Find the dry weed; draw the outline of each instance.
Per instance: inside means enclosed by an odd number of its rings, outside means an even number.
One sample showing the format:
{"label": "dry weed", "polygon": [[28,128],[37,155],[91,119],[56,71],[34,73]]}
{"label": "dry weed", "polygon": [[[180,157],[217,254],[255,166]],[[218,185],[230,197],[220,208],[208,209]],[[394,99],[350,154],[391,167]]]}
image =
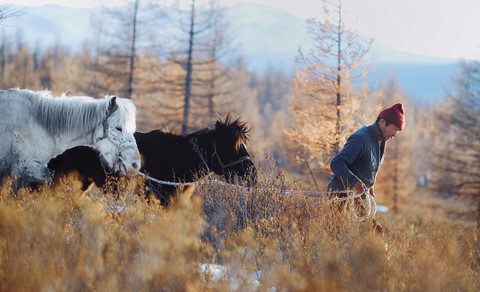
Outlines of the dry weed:
{"label": "dry weed", "polygon": [[[326,201],[313,201],[300,194],[285,194],[285,188],[296,189],[287,184],[282,174],[272,166],[259,169],[259,185],[252,188],[243,188],[220,184],[207,184],[197,187],[193,196],[179,194],[169,208],[162,207],[157,200],[144,196],[141,179],[121,180],[115,183],[115,190],[106,194],[94,188],[85,194],[76,191],[79,183],[68,177],[53,188],[42,188],[38,191],[22,190],[16,193],[11,192],[11,183],[6,181],[0,191],[0,290],[84,290],[135,291],[156,290],[179,291],[229,290],[244,291],[267,291],[273,289],[284,291],[436,291],[478,291],[480,287],[478,276],[480,272],[478,242],[475,225],[464,218],[460,221],[448,216],[426,216],[417,208],[407,208],[395,213],[378,214],[377,218],[386,228],[385,238],[374,234],[370,222],[355,222]],[[199,269],[204,264],[215,264],[222,268],[221,273],[209,273]]]}

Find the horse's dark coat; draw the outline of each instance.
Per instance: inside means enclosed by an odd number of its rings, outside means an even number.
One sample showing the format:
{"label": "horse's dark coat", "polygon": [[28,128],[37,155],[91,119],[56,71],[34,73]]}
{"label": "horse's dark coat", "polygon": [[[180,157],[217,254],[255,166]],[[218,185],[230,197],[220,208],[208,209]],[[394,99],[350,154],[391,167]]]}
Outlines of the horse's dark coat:
{"label": "horse's dark coat", "polygon": [[54,171],[54,181],[58,181],[62,177],[69,174],[74,173],[77,175],[82,182],[82,191],[86,190],[93,183],[99,187],[103,187],[105,183],[107,175],[106,175],[102,165],[97,151],[90,147],[86,146],[76,146],[78,147],[71,148],[49,161],[47,165],[48,168]]}
{"label": "horse's dark coat", "polygon": [[[139,151],[142,156],[142,166],[140,171],[158,180],[173,182],[193,182],[211,172],[224,176],[228,182],[232,182],[235,176],[248,179],[250,183],[256,183],[256,171],[253,162],[249,159],[240,159],[249,156],[244,144],[247,140],[248,128],[238,119],[232,122],[228,114],[225,122],[217,121],[213,129],[208,128],[183,136],[156,130],[146,133],[136,132],[134,135]],[[54,170],[56,178],[76,171],[83,183],[83,189],[88,188],[92,181],[99,187],[104,187],[106,176],[96,152],[88,147],[80,146],[68,150],[50,161],[48,165],[50,169]],[[174,194],[176,187],[168,185],[161,185],[148,179],[146,183],[163,203],[168,206],[170,197]]]}

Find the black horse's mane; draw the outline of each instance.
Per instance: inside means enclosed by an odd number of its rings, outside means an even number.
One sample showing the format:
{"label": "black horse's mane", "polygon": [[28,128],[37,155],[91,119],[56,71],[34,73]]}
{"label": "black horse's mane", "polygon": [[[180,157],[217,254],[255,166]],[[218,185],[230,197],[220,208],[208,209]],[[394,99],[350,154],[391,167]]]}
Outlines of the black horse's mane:
{"label": "black horse's mane", "polygon": [[192,138],[207,137],[211,137],[216,134],[221,135],[228,136],[224,134],[230,133],[235,140],[237,150],[242,143],[247,144],[249,139],[249,135],[251,128],[247,126],[246,122],[242,122],[240,118],[233,120],[231,114],[227,114],[225,121],[217,120],[215,127],[209,127],[184,135],[171,131],[152,130],[150,133],[154,133],[172,141],[182,141],[186,142],[191,140]]}
{"label": "black horse's mane", "polygon": [[217,120],[214,128],[206,128],[190,134],[186,136],[190,138],[195,138],[201,136],[207,136],[215,133],[215,134],[220,136],[227,137],[230,135],[235,141],[236,148],[238,149],[241,144],[243,143],[247,144],[249,139],[248,135],[249,135],[251,128],[247,127],[246,122],[242,122],[240,118],[233,120],[231,114],[227,114],[225,121]]}
{"label": "black horse's mane", "polygon": [[217,130],[223,130],[220,128],[224,128],[225,130],[229,130],[234,132],[240,142],[247,143],[248,141],[248,135],[251,129],[247,127],[246,122],[242,122],[239,117],[233,121],[230,119],[232,119],[230,114],[227,114],[226,118],[224,122],[218,121],[217,120],[216,126]]}

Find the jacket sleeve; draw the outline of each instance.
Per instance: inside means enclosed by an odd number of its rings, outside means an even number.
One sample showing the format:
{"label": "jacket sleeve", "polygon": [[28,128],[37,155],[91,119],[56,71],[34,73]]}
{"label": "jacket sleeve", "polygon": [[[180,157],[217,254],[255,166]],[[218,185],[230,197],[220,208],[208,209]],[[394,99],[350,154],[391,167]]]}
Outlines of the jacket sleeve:
{"label": "jacket sleeve", "polygon": [[350,136],[342,150],[333,158],[330,164],[330,167],[334,175],[341,179],[343,181],[354,182],[354,183],[362,181],[354,174],[350,170],[348,166],[351,164],[361,155],[363,147],[363,142],[359,134]]}

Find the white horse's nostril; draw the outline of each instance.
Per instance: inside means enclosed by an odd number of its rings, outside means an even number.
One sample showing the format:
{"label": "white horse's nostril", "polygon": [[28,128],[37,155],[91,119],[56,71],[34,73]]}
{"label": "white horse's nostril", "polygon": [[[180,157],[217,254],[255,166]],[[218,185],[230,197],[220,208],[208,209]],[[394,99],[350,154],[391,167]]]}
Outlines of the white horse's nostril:
{"label": "white horse's nostril", "polygon": [[133,163],[132,166],[134,169],[138,169],[138,164],[137,163]]}

